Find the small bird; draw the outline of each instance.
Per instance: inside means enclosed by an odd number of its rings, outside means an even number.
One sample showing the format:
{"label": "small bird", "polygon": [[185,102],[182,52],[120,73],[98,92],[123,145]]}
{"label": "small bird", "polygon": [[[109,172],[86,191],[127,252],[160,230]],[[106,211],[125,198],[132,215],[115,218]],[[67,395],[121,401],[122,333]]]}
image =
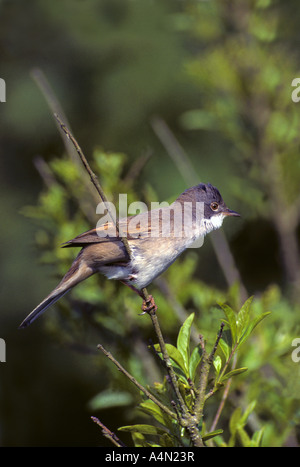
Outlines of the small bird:
{"label": "small bird", "polygon": [[[58,285],[25,319],[19,327],[24,328],[30,324],[40,315],[76,285],[99,271],[109,279],[119,280],[143,297],[142,289],[146,287],[169,267],[184,250],[213,230],[220,228],[226,216],[241,216],[236,212],[231,210],[226,206],[218,189],[210,184],[202,183],[185,191],[170,205],[125,218],[119,220],[119,231],[113,222],[108,222],[84,233],[65,243],[62,247],[81,247],[81,250],[68,271]],[[125,235],[130,251],[130,256],[122,240]],[[147,307],[144,300],[142,309],[147,312]]]}

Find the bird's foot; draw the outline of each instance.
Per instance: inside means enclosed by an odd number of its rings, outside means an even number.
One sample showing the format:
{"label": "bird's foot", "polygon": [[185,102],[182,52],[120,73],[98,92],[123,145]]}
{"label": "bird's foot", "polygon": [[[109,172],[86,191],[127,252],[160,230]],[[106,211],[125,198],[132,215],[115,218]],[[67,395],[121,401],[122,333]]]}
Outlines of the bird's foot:
{"label": "bird's foot", "polygon": [[155,303],[154,299],[152,295],[148,295],[150,296],[146,299],[148,300],[144,300],[141,308],[142,310],[142,314],[148,313],[153,310],[155,312],[157,311],[157,307]]}

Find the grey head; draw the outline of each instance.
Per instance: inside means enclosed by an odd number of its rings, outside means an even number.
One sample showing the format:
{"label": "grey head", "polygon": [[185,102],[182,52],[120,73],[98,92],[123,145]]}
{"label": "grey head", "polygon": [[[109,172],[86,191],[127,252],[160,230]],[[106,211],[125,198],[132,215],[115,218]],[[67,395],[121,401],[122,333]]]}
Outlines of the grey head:
{"label": "grey head", "polygon": [[187,202],[204,202],[204,218],[209,219],[215,216],[222,215],[222,217],[227,216],[241,216],[237,212],[229,209],[225,203],[218,189],[209,183],[207,184],[202,183],[198,185],[185,190],[176,200],[182,203]]}

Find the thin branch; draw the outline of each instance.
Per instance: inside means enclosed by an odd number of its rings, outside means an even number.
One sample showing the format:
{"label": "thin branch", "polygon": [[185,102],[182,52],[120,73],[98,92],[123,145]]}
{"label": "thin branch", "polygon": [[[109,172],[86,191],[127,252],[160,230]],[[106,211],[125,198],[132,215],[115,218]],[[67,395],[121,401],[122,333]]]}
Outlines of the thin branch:
{"label": "thin branch", "polygon": [[[176,314],[179,320],[183,323],[189,315],[188,311],[184,307],[176,298],[176,294],[172,291],[170,286],[166,279],[162,277],[155,280],[156,286],[160,289],[164,296],[169,302]],[[193,325],[191,329],[191,337],[194,343],[198,344],[199,340],[199,334]]]}
{"label": "thin branch", "polygon": [[[65,122],[66,126],[71,129],[70,125],[62,107],[52,87],[44,73],[40,68],[33,68],[30,73],[31,76],[41,92],[53,115],[51,116],[58,115],[61,121]],[[75,148],[73,144],[69,139],[65,137],[65,134],[56,118],[54,116],[54,121],[61,136],[65,149],[66,153],[80,172],[80,178],[81,182],[85,187],[89,195],[91,195],[97,202],[97,196],[89,180],[88,174],[84,169],[79,159]],[[82,195],[78,199],[78,203],[84,215],[90,223],[95,221],[95,212],[92,211],[90,207],[90,201],[89,196]],[[42,167],[38,166],[38,171]],[[50,179],[44,180],[46,183]]]}
{"label": "thin branch", "polygon": [[215,344],[210,354],[209,359],[210,363],[212,363],[219,344],[219,342],[222,336],[225,323],[222,322],[220,326],[220,330],[219,330]]}
{"label": "thin branch", "polygon": [[92,416],[91,418],[95,423],[101,427],[103,436],[109,439],[112,443],[118,447],[127,447],[115,434],[115,433],[111,431],[96,417]]}
{"label": "thin branch", "polygon": [[105,356],[107,356],[124,375],[141,391],[150,399],[157,405],[169,416],[177,420],[177,418],[176,414],[163,404],[136,380],[112,355],[112,354],[105,349],[100,343],[97,347],[97,348],[103,352]]}
{"label": "thin branch", "polygon": [[193,410],[193,413],[198,423],[201,423],[205,401],[206,401],[206,388],[207,388],[209,372],[220,340],[222,336],[224,325],[222,322],[214,347],[209,355],[206,351],[204,340],[202,336],[200,336],[200,342],[202,350],[202,359],[200,369],[199,384]]}
{"label": "thin branch", "polygon": [[[33,68],[30,74],[33,79],[37,85],[45,99],[52,113],[58,115],[66,124],[70,129],[70,125],[60,103],[53,90],[43,71],[39,68]],[[78,162],[74,148],[70,141],[63,138],[64,145],[67,152],[75,164],[79,163]],[[60,126],[56,121],[58,129],[63,137],[63,131]]]}
{"label": "thin branch", "polygon": [[[227,399],[229,394],[229,390],[231,385],[232,378],[229,378],[226,384],[220,403],[213,421],[211,427],[209,431],[213,431],[215,430],[221,414],[225,405]],[[237,357],[236,353],[235,355],[235,360],[232,366],[232,369],[234,369],[236,365]]]}
{"label": "thin branch", "polygon": [[172,387],[176,395],[181,411],[182,415],[185,416],[187,412],[187,408],[180,392],[179,387],[177,382],[177,378],[175,373],[169,356],[166,347],[165,343],[155,310],[155,308],[151,308],[148,313],[150,317],[156,334],[159,342],[160,349],[162,353],[163,359],[171,381]]}
{"label": "thin branch", "polygon": [[91,181],[96,189],[101,199],[105,206],[112,221],[116,227],[117,231],[118,232],[123,243],[129,258],[131,258],[131,251],[128,243],[128,239],[123,235],[120,229],[118,221],[114,218],[110,210],[106,196],[101,186],[97,177],[91,168],[85,156],[78,143],[70,131],[57,114],[54,115],[59,124],[61,128],[64,132],[69,140],[71,141],[75,148],[77,153],[85,168],[90,177]]}

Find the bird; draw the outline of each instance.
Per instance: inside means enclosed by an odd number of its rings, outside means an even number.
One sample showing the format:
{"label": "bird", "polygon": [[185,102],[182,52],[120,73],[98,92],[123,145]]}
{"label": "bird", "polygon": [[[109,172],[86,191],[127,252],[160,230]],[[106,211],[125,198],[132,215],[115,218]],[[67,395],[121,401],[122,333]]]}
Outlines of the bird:
{"label": "bird", "polygon": [[[64,243],[61,247],[82,247],[70,268],[57,286],[22,322],[18,328],[25,328],[38,318],[44,311],[56,302],[74,287],[94,274],[101,273],[109,279],[118,280],[139,294],[144,300],[142,310],[147,311],[143,290],[168,268],[183,252],[212,231],[221,227],[224,219],[229,216],[241,216],[237,212],[229,209],[225,203],[218,189],[209,183],[201,183],[184,191],[174,202],[169,205],[124,218],[120,219],[117,225],[113,222],[107,221],[93,229],[83,233]],[[123,239],[125,235],[129,251]]]}

